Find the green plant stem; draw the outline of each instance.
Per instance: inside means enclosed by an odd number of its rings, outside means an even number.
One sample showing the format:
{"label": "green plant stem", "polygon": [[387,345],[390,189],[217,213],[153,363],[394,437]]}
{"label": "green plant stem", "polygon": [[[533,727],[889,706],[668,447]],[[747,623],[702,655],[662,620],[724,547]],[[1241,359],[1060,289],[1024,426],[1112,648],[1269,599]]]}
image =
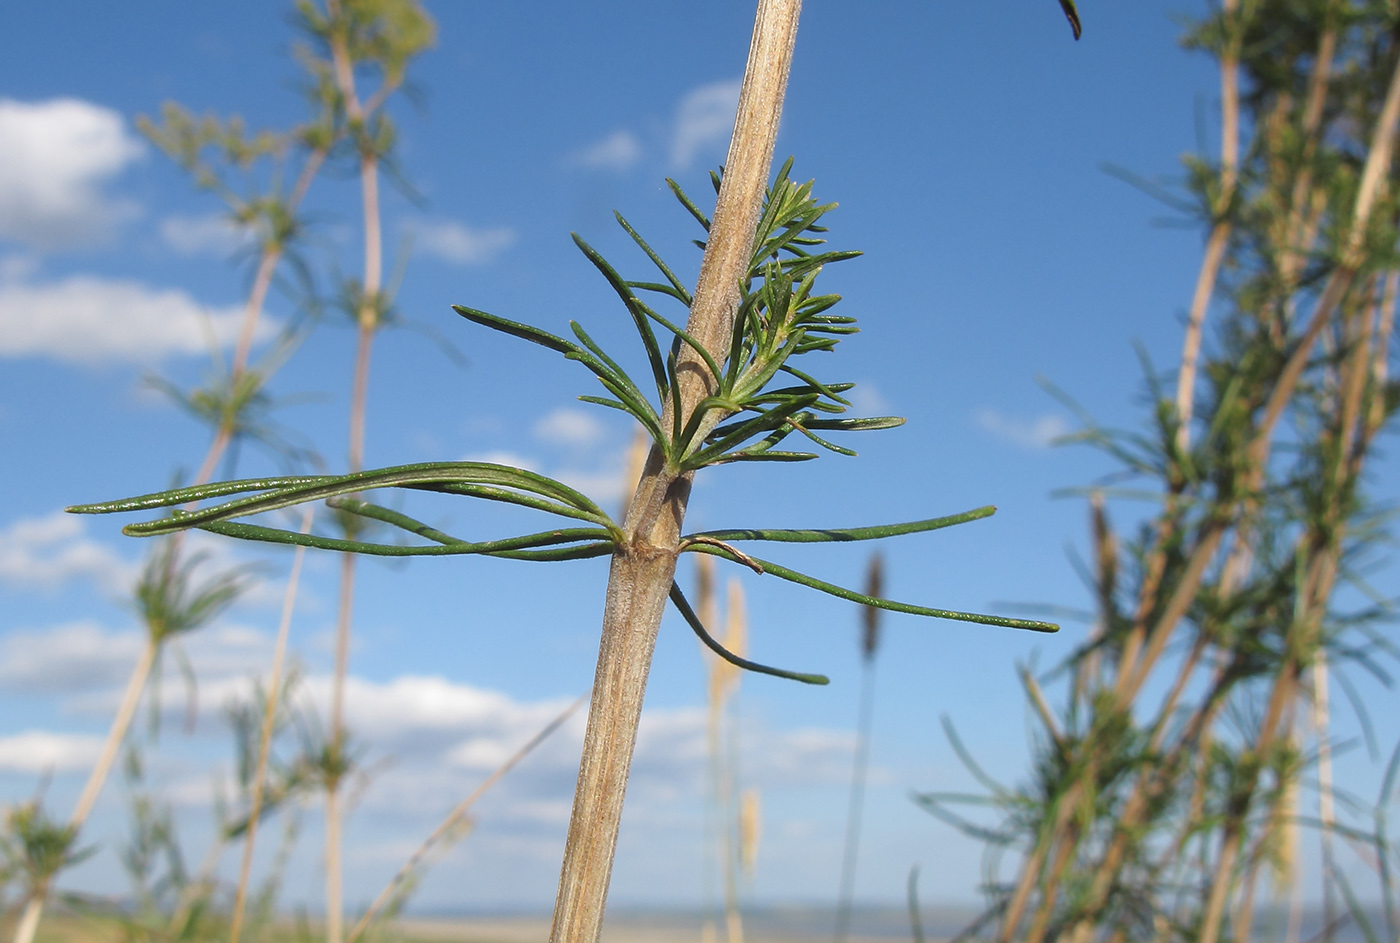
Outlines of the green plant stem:
{"label": "green plant stem", "polygon": [[[690,491],[690,475],[666,469],[660,450],[653,448],[623,524],[626,538],[612,556],[595,682],[550,939],[552,943],[595,943],[599,938],[623,802],[652,652],[674,575],[681,527]],[[748,269],[760,205],[766,187],[800,11],[800,0],[760,0],[728,160],[686,329],[713,353],[727,350],[742,277]],[[696,404],[713,390],[714,381],[701,358],[686,348],[681,352],[681,420],[688,419]]]}

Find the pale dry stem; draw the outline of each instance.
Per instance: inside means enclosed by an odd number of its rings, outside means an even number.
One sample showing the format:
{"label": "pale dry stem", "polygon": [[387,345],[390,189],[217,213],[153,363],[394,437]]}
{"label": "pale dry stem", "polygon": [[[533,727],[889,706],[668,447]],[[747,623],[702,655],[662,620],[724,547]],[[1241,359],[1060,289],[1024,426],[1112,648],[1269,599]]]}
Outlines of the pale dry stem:
{"label": "pale dry stem", "polygon": [[[114,764],[159,651],[159,643],[153,638],[148,638],[136,665],[133,669],[123,696],[101,751],[69,820],[69,827],[75,835],[81,830],[90,814]],[[31,943],[42,915],[47,896],[47,882],[32,891],[16,930],[13,943]]]}
{"label": "pale dry stem", "polygon": [[[349,471],[359,471],[363,463],[369,369],[373,337],[379,326],[380,294],[382,287],[382,244],[376,154],[364,149],[359,157],[363,221],[364,259],[359,312],[357,310],[357,344],[352,389],[348,443]],[[355,576],[355,556],[348,553],[342,557],[340,601],[336,638],[336,669],[333,681],[330,745],[337,762],[342,764],[344,687],[347,675]],[[343,824],[339,798],[340,774],[339,768],[327,783],[326,810],[326,871],[327,943],[341,943],[343,922],[340,855]],[[362,126],[371,114],[361,103],[356,89],[354,71],[344,36],[337,32],[330,37],[333,67],[348,121]],[[382,105],[393,86],[387,81],[373,101],[375,109]],[[339,12],[335,0],[329,0],[329,10]]]}
{"label": "pale dry stem", "polygon": [[[1195,287],[1184,339],[1176,397],[1178,421],[1177,444],[1183,451],[1189,446],[1191,421],[1193,416],[1195,384],[1205,314],[1215,287],[1221,262],[1232,231],[1227,212],[1234,199],[1238,172],[1239,132],[1239,24],[1231,22],[1231,36],[1220,58],[1222,124],[1220,190],[1214,210],[1215,220]],[[1222,0],[1223,15],[1232,22],[1238,18],[1238,0]]]}
{"label": "pale dry stem", "polygon": [[[252,861],[264,797],[265,784],[281,691],[286,649],[306,548],[300,545],[295,552],[285,592],[265,699],[263,720],[259,740],[259,749],[253,780],[244,845],[229,934],[229,943],[239,943],[251,874]],[[303,514],[301,534],[309,534],[314,517],[309,507]]]}
{"label": "pale dry stem", "polygon": [[575,713],[587,699],[587,694],[574,702],[520,748],[494,771],[452,810],[405,862],[356,923],[346,938],[347,943],[354,943],[363,935],[375,918],[415,874],[421,863],[445,838],[454,833],[467,818],[467,814],[479,799]]}
{"label": "pale dry stem", "polygon": [[[690,475],[668,470],[658,448],[652,449],[624,522],[625,541],[613,552],[593,696],[556,904],[551,943],[595,943],[599,937],[630,764],[656,634],[674,576],[680,530],[690,491]],[[760,0],[734,132],[686,330],[710,351],[726,352],[739,297],[739,284],[748,271],[758,216],[767,182],[800,10],[800,0]],[[716,382],[698,356],[683,347],[678,379],[683,419]],[[670,428],[669,405],[662,426]]]}

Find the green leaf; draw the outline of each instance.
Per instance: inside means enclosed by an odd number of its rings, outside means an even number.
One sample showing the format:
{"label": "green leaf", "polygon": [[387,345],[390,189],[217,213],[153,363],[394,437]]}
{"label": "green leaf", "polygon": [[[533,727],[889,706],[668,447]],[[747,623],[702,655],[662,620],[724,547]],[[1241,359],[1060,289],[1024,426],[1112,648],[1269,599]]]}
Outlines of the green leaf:
{"label": "green leaf", "polygon": [[800,402],[766,410],[755,418],[718,427],[712,434],[711,444],[684,459],[683,467],[687,469],[697,469],[711,463],[736,446],[755,435],[771,431],[788,423],[790,417],[805,405]]}
{"label": "green leaf", "polygon": [[[853,450],[830,442],[810,431],[805,425],[806,419],[802,416],[796,416],[791,421],[791,425],[800,433],[810,440],[831,451],[850,457],[856,457],[857,453]],[[810,417],[810,413],[805,415]]]}
{"label": "green leaf", "polygon": [[429,545],[402,545],[373,543],[329,537],[244,523],[218,521],[198,526],[200,530],[241,539],[379,556],[402,557],[419,556],[479,555],[508,557],[522,559],[562,559],[557,556],[541,557],[521,556],[519,552],[588,540],[583,546],[568,547],[561,550],[576,554],[584,550],[583,556],[599,556],[611,553],[614,546],[610,532],[595,528],[571,528],[491,541],[474,542],[458,541]]}
{"label": "green leaf", "polygon": [[832,584],[756,557],[749,556],[746,560],[742,560],[730,550],[709,543],[693,543],[686,547],[686,551],[708,553],[748,566],[756,563],[768,574],[850,601],[887,610],[922,616],[1050,633],[1059,631],[1059,626],[1052,623],[920,606],[867,595]]}
{"label": "green leaf", "polygon": [[[659,396],[665,398],[669,383],[655,335],[640,308],[640,303],[626,282],[606,260],[575,232],[572,236],[574,242],[590,261],[603,275],[624,303],[643,342]],[[600,356],[604,356],[600,350],[595,350]]]}
{"label": "green leaf", "polygon": [[1074,38],[1077,42],[1081,37],[1082,31],[1082,25],[1075,5],[1074,0],[1059,0],[1062,9],[1072,28]]}
{"label": "green leaf", "polygon": [[640,301],[638,302],[646,316],[657,322],[690,347],[705,361],[713,376],[718,380],[722,374],[720,366],[706,348],[695,338],[683,329],[673,323]]}
{"label": "green leaf", "polygon": [[986,518],[995,514],[997,507],[989,505],[958,514],[936,518],[904,523],[853,528],[793,529],[739,529],[707,531],[689,535],[685,539],[700,537],[726,542],[753,540],[790,543],[863,541],[931,531]]}
{"label": "green leaf", "polygon": [[709,634],[677,585],[673,582],[670,592],[670,599],[692,629],[704,644],[724,660],[742,669],[814,685],[829,685],[829,679],[826,675],[794,672],[767,666],[751,661],[730,652]]}
{"label": "green leaf", "polygon": [[[711,222],[709,217],[687,196],[679,185],[672,178],[666,178],[667,185],[682,205],[700,224],[707,232],[710,230]],[[704,244],[696,243],[703,247]]]}
{"label": "green leaf", "polygon": [[[599,373],[599,379],[606,379],[629,392],[629,400],[645,405],[650,411],[650,405],[645,396],[630,377],[587,333],[578,321],[570,320],[570,326],[575,334],[594,355],[608,368],[609,376],[605,378]],[[669,388],[663,364],[660,370],[657,386],[659,395],[664,399]]]}
{"label": "green leaf", "polygon": [[[636,243],[648,256],[661,272],[670,284],[672,291],[666,293],[671,294],[688,307],[692,302],[692,296],[685,286],[660,257],[620,213],[615,212],[615,218],[622,227]],[[656,290],[665,290],[656,285]],[[640,287],[635,283],[631,283],[635,287]]]}
{"label": "green leaf", "polygon": [[[566,516],[580,516],[609,528],[616,526],[602,509],[583,494],[548,477],[508,466],[476,462],[441,462],[398,466],[340,476],[325,476],[286,480],[296,482],[267,489],[265,482],[278,479],[222,483],[228,494],[264,488],[269,492],[190,512],[178,511],[166,518],[129,526],[123,530],[133,536],[148,536],[202,526],[214,522],[383,487],[403,487],[421,490],[449,491],[460,485],[480,485],[513,490],[543,497],[572,509]],[[89,512],[105,512],[188,503],[192,489],[179,490],[101,505],[86,506]],[[497,499],[488,489],[474,496]]]}
{"label": "green leaf", "polygon": [[710,465],[717,465],[738,462],[766,461],[783,462],[792,462],[813,460],[819,457],[817,453],[785,451],[742,451],[729,453],[708,463]]}
{"label": "green leaf", "polygon": [[236,480],[176,489],[108,502],[70,506],[65,509],[66,513],[85,514],[105,514],[159,508],[252,491],[261,491],[321,481],[325,476],[284,476],[269,478]]}
{"label": "green leaf", "polygon": [[825,385],[799,370],[783,363],[779,370],[797,378],[829,398],[848,407],[851,405],[850,401],[843,398],[838,394],[854,388],[856,384],[852,383],[829,384]]}
{"label": "green leaf", "polygon": [[452,305],[453,310],[466,319],[501,332],[515,336],[565,354],[580,351],[577,346],[559,337],[529,325],[492,315],[486,312],[459,305]]}

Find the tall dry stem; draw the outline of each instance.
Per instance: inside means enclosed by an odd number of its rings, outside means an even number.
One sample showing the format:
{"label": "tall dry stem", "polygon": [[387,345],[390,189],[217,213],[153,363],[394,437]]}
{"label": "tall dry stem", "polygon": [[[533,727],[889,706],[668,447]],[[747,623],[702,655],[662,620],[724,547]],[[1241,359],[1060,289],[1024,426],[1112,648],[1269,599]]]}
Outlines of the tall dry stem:
{"label": "tall dry stem", "polygon": [[1214,221],[1194,291],[1185,333],[1176,396],[1177,415],[1180,423],[1177,435],[1178,447],[1183,450],[1189,445],[1191,420],[1193,415],[1196,378],[1205,314],[1214,291],[1220,267],[1232,230],[1228,210],[1234,198],[1238,173],[1239,137],[1239,49],[1242,38],[1242,26],[1239,22],[1239,0],[1221,0],[1228,33],[1220,59],[1222,125],[1219,193],[1213,209]]}
{"label": "tall dry stem", "polygon": [[[295,552],[284,595],[263,711],[263,715],[249,807],[248,819],[229,933],[229,943],[240,943],[256,839],[264,798],[264,791],[281,692],[286,650],[306,547],[298,547]],[[309,533],[314,519],[310,508],[303,513],[301,533]]]}
{"label": "tall dry stem", "polygon": [[[624,797],[656,634],[674,576],[679,537],[690,490],[691,474],[668,472],[659,449],[653,448],[623,525],[626,538],[612,556],[597,670],[551,934],[551,943],[595,943],[599,938]],[[748,271],[759,210],[768,179],[796,33],[801,0],[760,0],[724,175],[686,328],[706,349],[721,357],[727,348],[740,293],[740,280]],[[687,418],[714,383],[700,357],[683,347],[679,374],[682,420]],[[663,427],[671,422],[669,404]]]}
{"label": "tall dry stem", "polygon": [[347,943],[356,943],[377,917],[413,879],[428,856],[467,821],[470,809],[500,780],[569,719],[585,703],[587,695],[573,702],[499,766],[451,811],[405,862],[352,928],[347,937]]}
{"label": "tall dry stem", "polygon": [[[727,943],[743,943],[743,926],[738,897],[738,876],[742,855],[742,809],[735,804],[738,791],[740,744],[735,704],[741,677],[737,667],[715,658],[711,670],[720,676],[714,687],[719,689],[716,698],[727,729],[727,757],[722,766],[718,803],[723,825],[721,847],[723,859],[724,898]],[[727,585],[725,649],[741,658],[747,655],[747,621],[742,587],[737,579],[731,579]]]}
{"label": "tall dry stem", "polygon": [[[373,341],[381,321],[382,247],[377,153],[369,142],[366,122],[373,112],[362,104],[356,86],[354,67],[344,25],[332,28],[329,38],[335,80],[352,134],[358,135],[359,166],[364,252],[358,309],[355,313],[357,335],[350,406],[347,456],[349,472],[360,471],[363,465],[369,374]],[[326,780],[325,815],[326,943],[341,943],[343,936],[343,904],[342,853],[343,813],[340,791],[345,749],[344,704],[353,616],[356,558],[352,553],[341,557],[341,565],[329,729],[331,754],[338,766]],[[333,20],[344,16],[338,1],[328,0],[327,8]],[[387,78],[374,102],[381,103],[393,85]]]}

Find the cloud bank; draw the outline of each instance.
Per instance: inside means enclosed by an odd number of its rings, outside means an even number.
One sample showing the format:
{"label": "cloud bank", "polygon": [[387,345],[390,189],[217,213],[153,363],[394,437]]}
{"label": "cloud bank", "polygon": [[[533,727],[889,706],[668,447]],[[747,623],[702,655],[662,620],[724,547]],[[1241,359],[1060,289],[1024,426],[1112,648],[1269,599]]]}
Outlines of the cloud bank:
{"label": "cloud bank", "polygon": [[72,248],[104,241],[118,223],[138,213],[135,204],[110,197],[103,188],[145,152],[141,142],[130,132],[123,117],[115,111],[77,99],[57,99],[33,104],[0,98],[0,237],[40,250]]}

